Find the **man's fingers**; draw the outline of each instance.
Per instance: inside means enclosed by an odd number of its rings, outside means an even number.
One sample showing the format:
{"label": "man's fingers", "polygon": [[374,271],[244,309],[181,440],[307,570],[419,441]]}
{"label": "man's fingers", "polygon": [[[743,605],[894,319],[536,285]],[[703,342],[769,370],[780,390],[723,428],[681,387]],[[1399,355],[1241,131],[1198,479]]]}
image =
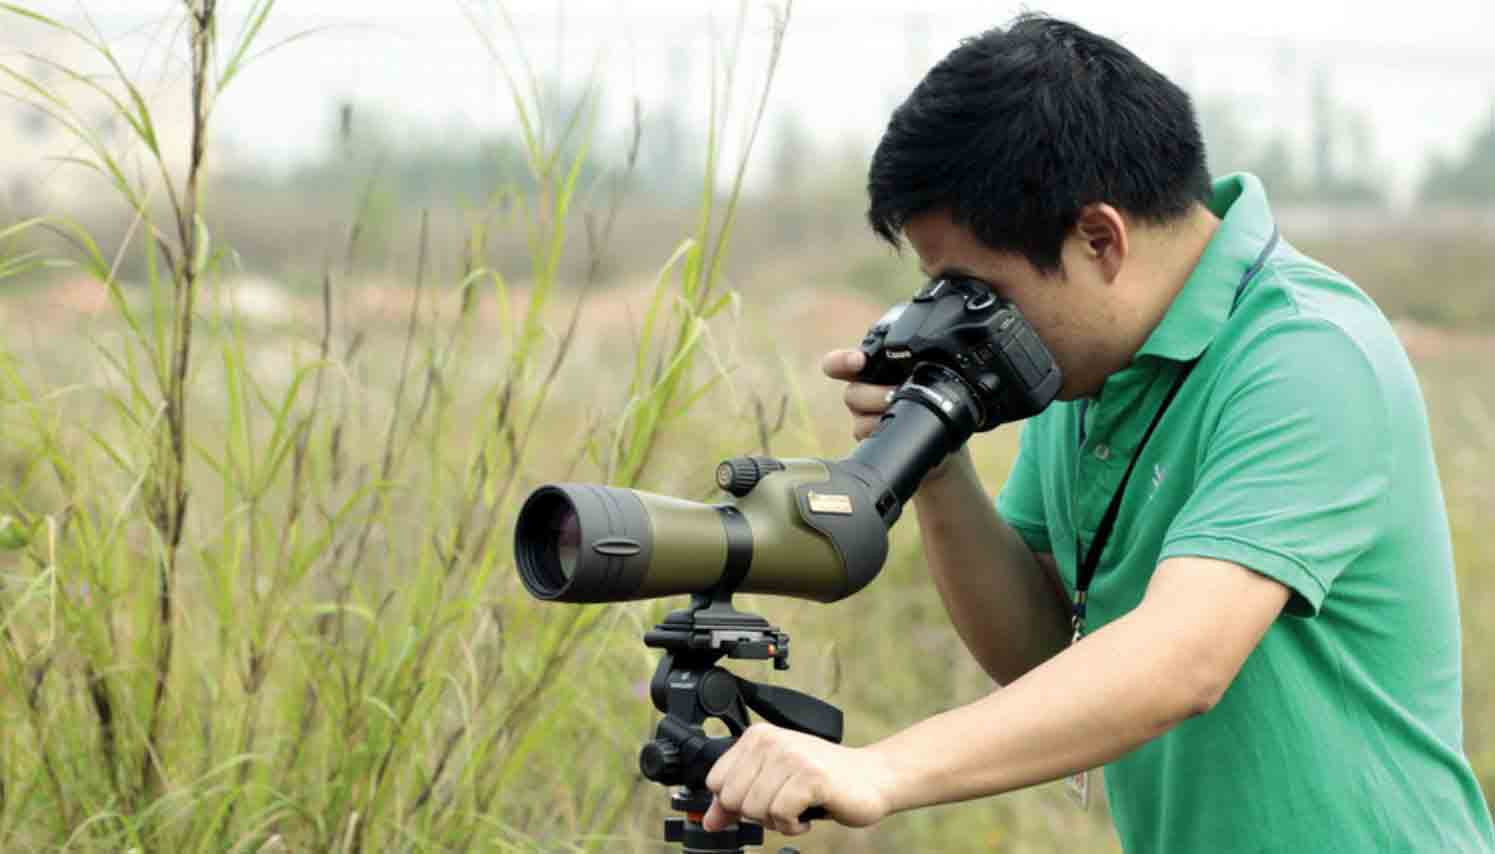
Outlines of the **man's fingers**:
{"label": "man's fingers", "polygon": [[724,809],[735,814],[741,814],[744,803],[761,773],[765,759],[761,751],[754,750],[742,758],[729,769],[730,773],[721,789],[717,791],[715,801],[720,803]]}
{"label": "man's fingers", "polygon": [[741,805],[740,814],[760,821],[771,829],[778,829],[777,823],[769,814],[769,810],[780,790],[788,781],[791,775],[793,766],[774,759],[766,761],[751,789]]}
{"label": "man's fingers", "polygon": [[810,824],[799,821],[799,816],[807,809],[814,805],[811,797],[797,784],[787,781],[778,789],[768,808],[766,821],[770,821],[778,832],[785,835],[797,835],[805,833],[810,829]]}
{"label": "man's fingers", "polygon": [[715,794],[719,795],[734,765],[740,757],[740,753],[734,746],[714,763],[705,781],[706,787]]}
{"label": "man's fingers", "polygon": [[859,350],[835,350],[826,354],[822,360],[822,369],[824,373],[834,379],[845,380],[853,380],[865,365],[865,355]]}
{"label": "man's fingers", "polygon": [[822,361],[822,369],[831,378],[849,381],[843,393],[843,400],[853,417],[853,437],[859,442],[878,430],[881,415],[890,406],[893,387],[856,382],[855,378],[864,365],[865,356],[860,350],[835,350],[826,354]]}
{"label": "man's fingers", "polygon": [[852,382],[848,384],[843,393],[843,400],[854,415],[879,415],[888,408],[893,387]]}

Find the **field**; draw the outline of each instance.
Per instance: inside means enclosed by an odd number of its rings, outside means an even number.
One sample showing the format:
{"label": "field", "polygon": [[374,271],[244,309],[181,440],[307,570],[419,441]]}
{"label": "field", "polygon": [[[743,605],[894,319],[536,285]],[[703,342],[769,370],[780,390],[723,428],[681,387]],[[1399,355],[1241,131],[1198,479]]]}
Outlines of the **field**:
{"label": "field", "polygon": [[[498,850],[649,849],[665,804],[663,789],[639,780],[633,761],[656,716],[643,691],[655,662],[640,636],[673,602],[579,608],[537,605],[519,588],[508,549],[514,503],[532,485],[552,479],[604,479],[609,462],[599,440],[626,402],[632,348],[652,290],[623,284],[587,297],[569,359],[548,383],[549,400],[505,495],[484,498],[473,463],[489,440],[505,372],[486,343],[503,329],[496,297],[472,299],[464,337],[443,334],[461,315],[450,289],[428,293],[407,340],[414,287],[353,287],[334,297],[332,352],[359,350],[326,366],[319,405],[306,402],[321,344],[318,299],[261,293],[229,281],[221,297],[239,311],[204,310],[203,360],[193,374],[193,507],[176,594],[178,636],[160,743],[168,780],[139,820],[210,851],[239,840],[259,851],[275,830],[294,851],[354,845],[353,821],[367,822],[367,850],[423,849],[422,820]],[[101,727],[98,682],[112,684],[120,719],[145,718],[154,608],[151,528],[130,518],[140,500],[137,461],[115,399],[129,392],[102,355],[125,336],[95,282],[95,302],[81,301],[88,285],[37,289],[3,304],[11,383],[5,411],[4,464],[12,479],[8,499],[39,523],[30,549],[6,558],[7,659],[4,848],[40,850],[68,837],[81,850],[111,847],[121,831],[109,818],[142,770],[128,730]],[[652,490],[705,500],[718,458],[765,450],[784,456],[842,456],[851,446],[837,386],[817,373],[819,352],[849,342],[882,310],[881,302],[852,290],[743,283],[758,292],[712,322],[694,381],[716,383],[662,427],[639,483]],[[864,743],[991,689],[954,634],[922,569],[915,529],[895,528],[893,559],[868,591],[830,606],[752,597],[750,604],[794,636],[795,664],[781,681],[844,707],[850,743]],[[1467,746],[1487,789],[1495,788],[1495,677],[1486,654],[1495,640],[1495,546],[1484,523],[1495,509],[1487,468],[1495,457],[1495,390],[1487,376],[1495,345],[1487,334],[1407,322],[1400,325],[1425,385],[1455,534],[1464,605]],[[807,842],[824,850],[1065,850],[1115,847],[1102,813],[1082,817],[1055,786],[1034,792],[894,817],[871,831],[818,830]],[[279,403],[301,382],[296,412],[312,418],[304,446],[273,467]],[[1003,428],[972,443],[989,487],[1002,482],[1016,430]],[[458,561],[450,557],[463,534],[485,540]],[[452,806],[424,819],[420,799]],[[547,328],[564,329],[566,294]]]}
{"label": "field", "polygon": [[[0,524],[0,851],[667,851],[658,836],[668,797],[636,772],[637,753],[657,718],[646,692],[657,657],[640,639],[678,600],[584,607],[539,604],[523,592],[512,561],[512,520],[527,491],[543,482],[586,479],[711,501],[714,463],[733,454],[841,457],[852,445],[838,386],[818,373],[821,352],[853,344],[893,297],[914,287],[912,261],[892,256],[857,227],[855,202],[827,221],[823,209],[744,196],[728,165],[692,210],[663,215],[581,192],[574,177],[585,150],[539,133],[529,140],[531,174],[479,210],[403,211],[377,246],[355,208],[313,249],[292,246],[280,220],[252,234],[187,165],[171,202],[149,195],[122,169],[114,186],[134,214],[97,243],[66,216],[0,227]],[[1466,746],[1487,793],[1495,793],[1495,490],[1494,245],[1480,228],[1431,231],[1388,222],[1352,233],[1284,227],[1299,246],[1352,274],[1397,322],[1424,384],[1454,533],[1463,608]],[[960,643],[925,575],[914,525],[901,523],[883,573],[865,592],[829,606],[757,596],[738,601],[794,636],[792,671],[738,662],[739,674],[805,690],[845,710],[848,744],[863,744],[992,689]],[[798,844],[808,851],[1118,851],[1103,805],[1081,814],[1054,785],[994,799],[898,815],[867,831],[822,826]],[[1017,430],[1009,425],[972,443],[985,483],[995,492],[1011,462]],[[288,286],[264,272],[276,247],[302,261]],[[257,239],[272,252],[236,254]]]}

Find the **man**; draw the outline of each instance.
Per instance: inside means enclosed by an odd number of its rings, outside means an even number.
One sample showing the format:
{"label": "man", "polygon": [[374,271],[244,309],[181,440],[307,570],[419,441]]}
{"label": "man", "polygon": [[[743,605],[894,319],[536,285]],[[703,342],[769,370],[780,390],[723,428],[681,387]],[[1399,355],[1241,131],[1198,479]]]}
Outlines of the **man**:
{"label": "man", "polygon": [[[932,577],[965,644],[1002,688],[865,748],[849,748],[760,724],[712,769],[709,830],[746,815],[786,834],[805,832],[801,811],[820,803],[841,823],[864,827],[893,812],[1009,791],[1101,767],[1117,829],[1128,852],[1470,852],[1495,850],[1489,812],[1462,748],[1460,637],[1450,540],[1420,390],[1395,334],[1370,300],[1340,275],[1296,252],[1278,233],[1261,183],[1243,174],[1210,183],[1193,109],[1182,91],[1116,43],[1059,20],[1029,16],[965,42],[933,69],[893,117],[869,169],[870,223],[890,243],[906,236],[928,275],[977,277],[1023,312],[1065,372],[1059,400],[1024,426],[1018,458],[994,509],[964,450],[927,476],[914,500]],[[851,382],[845,392],[859,438],[874,430],[889,390]],[[830,376],[853,381],[861,354],[838,350],[825,358]]]}

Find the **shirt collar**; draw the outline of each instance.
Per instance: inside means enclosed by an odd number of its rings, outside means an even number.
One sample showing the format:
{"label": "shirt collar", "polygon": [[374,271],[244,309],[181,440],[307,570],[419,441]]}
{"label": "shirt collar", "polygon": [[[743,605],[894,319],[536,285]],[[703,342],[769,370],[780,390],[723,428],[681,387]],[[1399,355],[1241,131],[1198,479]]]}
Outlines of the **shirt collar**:
{"label": "shirt collar", "polygon": [[1137,353],[1137,357],[1152,356],[1179,361],[1189,361],[1199,356],[1212,340],[1229,315],[1241,280],[1259,257],[1275,231],[1275,224],[1263,186],[1258,178],[1248,173],[1236,173],[1214,181],[1208,207],[1221,221],[1195,268],[1160,322]]}

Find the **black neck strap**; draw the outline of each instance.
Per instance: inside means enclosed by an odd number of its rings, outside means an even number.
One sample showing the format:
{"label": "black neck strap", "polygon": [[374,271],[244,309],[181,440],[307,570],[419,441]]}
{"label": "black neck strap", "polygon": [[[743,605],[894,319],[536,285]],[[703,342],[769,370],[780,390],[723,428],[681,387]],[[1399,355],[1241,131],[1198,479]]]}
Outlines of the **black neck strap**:
{"label": "black neck strap", "polygon": [[[1185,364],[1155,414],[1132,455],[1126,470],[1111,499],[1088,549],[1076,538],[1076,584],[1072,613],[1073,640],[1078,640],[1084,631],[1089,589],[1098,566],[1100,558],[1111,535],[1128,482],[1148,442],[1172,402],[1194,368],[1203,357],[1203,353]],[[1273,233],[1259,256],[1245,272],[1237,288],[1228,317],[1233,314],[1248,284],[1264,265],[1279,243],[1279,233],[1274,226]]]}
{"label": "black neck strap", "polygon": [[[1084,557],[1077,567],[1075,596],[1073,605],[1072,626],[1077,638],[1083,630],[1088,592],[1102,553],[1113,529],[1127,484],[1145,447],[1172,401],[1199,360],[1197,358],[1185,364],[1154,416],[1136,449],[1119,484],[1110,501],[1088,549],[1084,550]],[[1081,545],[1077,538],[1076,556],[1080,555]]]}

